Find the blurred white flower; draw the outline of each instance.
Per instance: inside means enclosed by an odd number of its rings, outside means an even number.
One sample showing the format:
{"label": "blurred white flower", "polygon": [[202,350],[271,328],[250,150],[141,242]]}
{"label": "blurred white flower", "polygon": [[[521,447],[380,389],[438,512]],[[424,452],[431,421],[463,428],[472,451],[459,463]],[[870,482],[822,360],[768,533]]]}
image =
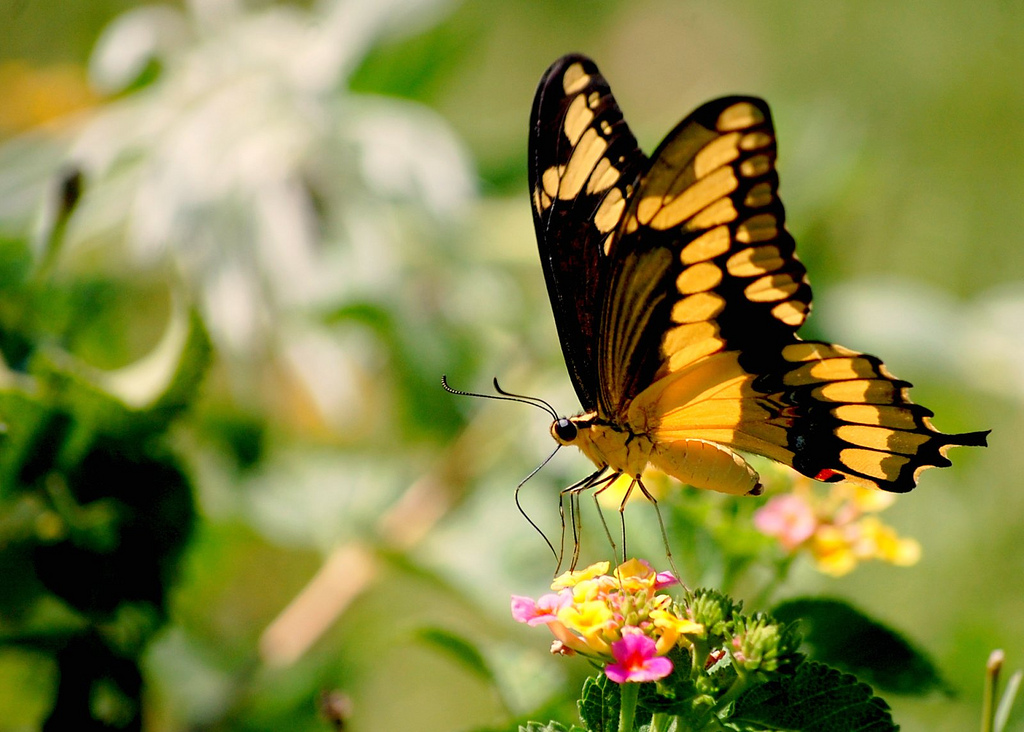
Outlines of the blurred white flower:
{"label": "blurred white flower", "polygon": [[94,53],[91,73],[97,85],[110,92],[129,87],[151,63],[160,67],[157,81],[102,107],[76,138],[72,153],[92,184],[69,247],[123,231],[130,261],[137,267],[172,262],[202,307],[216,344],[240,364],[283,345],[278,328],[289,312],[336,304],[352,294],[372,295],[378,288],[393,287],[400,253],[395,252],[409,232],[398,222],[411,206],[436,222],[458,218],[475,191],[470,158],[446,123],[431,110],[409,101],[356,95],[345,90],[347,78],[371,44],[388,34],[407,32],[437,15],[445,4],[434,0],[326,0],[310,11],[278,6],[248,11],[241,2],[194,0],[187,15],[167,7],[142,8],[121,16],[105,33]]}

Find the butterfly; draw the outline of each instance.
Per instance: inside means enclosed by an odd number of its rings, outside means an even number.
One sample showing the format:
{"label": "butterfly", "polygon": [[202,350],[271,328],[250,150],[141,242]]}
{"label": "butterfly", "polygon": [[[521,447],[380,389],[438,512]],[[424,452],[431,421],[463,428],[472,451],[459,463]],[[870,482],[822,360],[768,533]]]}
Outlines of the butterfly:
{"label": "butterfly", "polygon": [[649,158],[641,151],[595,62],[579,54],[558,59],[542,77],[533,103],[529,149],[529,180],[539,252],[565,362],[584,413],[552,422],[551,433],[560,446],[577,446],[598,468],[579,487],[594,487],[625,475],[647,493],[639,479],[648,465],[694,487],[738,495],[760,493],[761,480],[740,452],[762,455],[822,482],[844,481],[897,493],[912,490],[924,468],[949,466],[949,447],[986,445],[987,431],[945,435],[931,426],[932,411],[909,400],[907,382],[895,378],[878,358],[830,343],[802,339],[796,334],[811,309],[811,288],[785,224],[785,212],[778,194],[775,134],[768,105],[757,97],[729,96],[705,103],[678,124]]}

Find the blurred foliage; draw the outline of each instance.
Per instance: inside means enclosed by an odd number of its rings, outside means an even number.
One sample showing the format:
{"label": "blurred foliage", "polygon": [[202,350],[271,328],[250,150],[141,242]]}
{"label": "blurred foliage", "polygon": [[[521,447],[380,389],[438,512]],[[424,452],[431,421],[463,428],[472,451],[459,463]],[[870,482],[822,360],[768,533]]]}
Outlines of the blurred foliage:
{"label": "blurred foliage", "polygon": [[[550,450],[546,419],[531,410],[459,400],[438,388],[441,372],[457,387],[483,390],[495,374],[512,390],[543,396],[568,413],[574,409],[536,259],[525,181],[526,122],[538,76],[555,57],[575,49],[596,58],[643,145],[650,150],[677,120],[707,98],[740,91],[769,99],[779,128],[782,189],[791,228],[816,289],[816,311],[806,332],[880,355],[936,413],[942,430],[994,429],[988,451],[957,453],[954,469],[927,473],[920,488],[889,511],[890,520],[925,548],[914,570],[869,565],[842,579],[825,578],[798,561],[780,596],[826,593],[852,603],[931,651],[956,697],[888,698],[903,730],[976,726],[986,656],[992,647],[1024,648],[1024,561],[1017,550],[1024,452],[1014,448],[1024,396],[1024,258],[1019,221],[1024,175],[1020,133],[1023,6],[1017,3],[898,5],[879,2],[535,2],[194,0],[156,5],[127,0],[80,3],[5,0],[0,38],[0,350],[2,354],[0,481],[0,731],[38,729],[58,697],[93,706],[117,729],[326,730],[318,699],[329,689],[352,701],[347,729],[503,729],[527,715],[572,723],[586,665],[548,658],[544,644],[508,622],[507,595],[543,588],[555,565],[543,542],[515,510],[511,490]],[[660,498],[674,553],[688,581],[730,587],[756,606],[772,582],[751,559],[764,547],[748,523],[757,503],[673,490]],[[551,537],[559,534],[555,492],[584,474],[585,460],[561,455],[521,491],[525,510]],[[639,503],[625,512],[631,553],[663,553],[653,510]],[[584,501],[584,553],[602,555],[608,547],[590,502]],[[69,170],[81,171],[81,195],[72,212],[60,192]]]}

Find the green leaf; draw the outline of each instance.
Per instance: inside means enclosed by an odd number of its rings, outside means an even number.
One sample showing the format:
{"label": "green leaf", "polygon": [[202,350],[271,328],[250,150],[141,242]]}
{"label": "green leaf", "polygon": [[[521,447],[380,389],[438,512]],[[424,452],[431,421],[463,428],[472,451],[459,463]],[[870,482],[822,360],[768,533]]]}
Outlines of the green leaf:
{"label": "green leaf", "polygon": [[479,678],[492,684],[497,683],[492,671],[484,656],[474,644],[464,637],[446,629],[434,627],[426,627],[419,630],[417,634],[419,639],[439,650]]}
{"label": "green leaf", "polygon": [[620,708],[620,690],[618,684],[611,681],[603,674],[587,678],[584,683],[580,700],[578,704],[580,716],[588,732],[618,732],[618,728]]}
{"label": "green leaf", "polygon": [[854,677],[817,662],[807,661],[800,665],[792,675],[757,686],[744,694],[737,700],[730,721],[745,730],[763,729],[824,732],[880,732],[898,729],[891,717],[888,705],[881,699],[874,696],[871,688]]}
{"label": "green leaf", "polygon": [[519,727],[520,732],[573,732],[580,729],[574,726],[570,729],[558,722],[552,721],[546,724],[530,721],[525,726],[521,725]]}
{"label": "green leaf", "polygon": [[950,689],[928,657],[897,632],[842,601],[831,599],[802,598],[785,602],[771,611],[774,616],[786,622],[800,621],[800,631],[804,638],[804,649],[811,658],[845,670],[882,691],[908,695],[923,695],[937,690],[950,694]]}
{"label": "green leaf", "polygon": [[419,34],[376,46],[369,50],[349,81],[350,89],[356,93],[395,96],[423,101],[431,101],[471,57],[477,39],[487,27],[486,19],[467,26],[464,16],[457,21],[449,20]]}
{"label": "green leaf", "polygon": [[676,647],[669,655],[673,663],[673,670],[671,674],[655,683],[644,683],[640,685],[638,707],[653,714],[657,713],[678,716],[692,714],[694,700],[699,694],[690,673],[690,660],[689,653]]}

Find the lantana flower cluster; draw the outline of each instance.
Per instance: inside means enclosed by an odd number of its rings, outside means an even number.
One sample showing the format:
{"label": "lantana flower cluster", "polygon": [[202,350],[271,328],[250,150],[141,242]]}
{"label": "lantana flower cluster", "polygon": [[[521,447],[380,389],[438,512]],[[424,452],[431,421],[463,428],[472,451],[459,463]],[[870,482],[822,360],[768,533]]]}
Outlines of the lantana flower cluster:
{"label": "lantana flower cluster", "polygon": [[834,576],[848,574],[861,561],[876,559],[900,566],[911,566],[919,560],[921,552],[919,543],[915,539],[899,537],[893,528],[883,523],[876,514],[896,501],[893,494],[845,483],[829,485],[827,494],[818,493],[810,479],[799,477],[791,493],[774,497],[754,514],[754,524],[763,533],[776,538],[789,553],[808,551],[821,572]]}
{"label": "lantana flower cluster", "polygon": [[552,652],[566,654],[579,653],[604,663],[607,677],[617,683],[653,681],[664,678],[673,671],[672,661],[666,657],[674,647],[691,647],[690,636],[702,636],[705,627],[685,616],[669,595],[658,592],[679,582],[670,572],[657,573],[646,561],[633,559],[621,564],[609,575],[610,562],[600,562],[581,570],[564,573],[554,580],[551,593],[535,599],[513,595],[511,606],[514,619],[532,626],[546,624],[556,639],[552,647]]}

